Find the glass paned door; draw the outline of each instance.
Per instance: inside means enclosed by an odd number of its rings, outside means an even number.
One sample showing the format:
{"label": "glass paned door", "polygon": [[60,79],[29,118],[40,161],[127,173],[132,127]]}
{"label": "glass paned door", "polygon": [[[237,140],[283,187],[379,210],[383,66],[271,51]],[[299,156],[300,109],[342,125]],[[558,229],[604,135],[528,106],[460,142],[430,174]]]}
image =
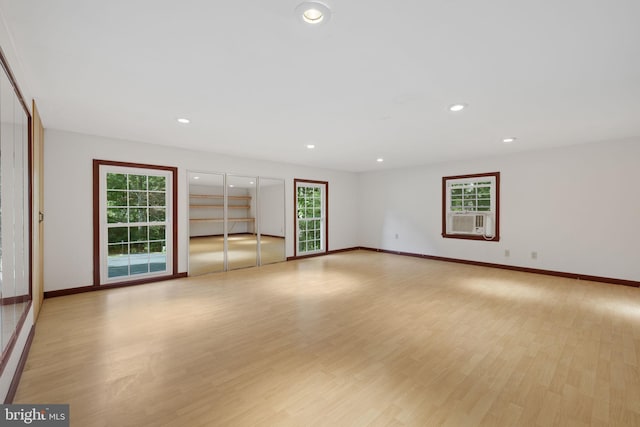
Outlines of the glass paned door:
{"label": "glass paned door", "polygon": [[148,276],[172,274],[172,175],[170,171],[112,166],[104,166],[100,168],[101,176],[101,239],[104,256],[102,262],[101,283],[111,283],[126,280],[132,280]]}
{"label": "glass paned door", "polygon": [[318,253],[326,251],[326,205],[327,183],[312,182],[296,180],[296,226],[297,234],[296,251],[298,255],[302,255]]}

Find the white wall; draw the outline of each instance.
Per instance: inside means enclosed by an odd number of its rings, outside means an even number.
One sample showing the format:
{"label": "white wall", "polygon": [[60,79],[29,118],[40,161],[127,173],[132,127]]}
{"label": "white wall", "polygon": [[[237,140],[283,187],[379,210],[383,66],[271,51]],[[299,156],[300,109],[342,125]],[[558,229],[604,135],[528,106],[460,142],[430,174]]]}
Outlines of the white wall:
{"label": "white wall", "polygon": [[[640,280],[640,199],[638,190],[640,157],[640,139],[624,141],[590,144],[483,159],[436,164],[408,169],[364,173],[359,176],[359,192],[360,216],[359,241],[362,246],[438,256],[630,280]],[[441,224],[442,176],[501,171],[501,206],[500,243],[441,238]],[[538,253],[538,260],[531,259],[532,250]],[[510,257],[504,257],[505,248],[510,250]]]}
{"label": "white wall", "polygon": [[[92,285],[93,252],[92,247],[92,160],[97,159],[172,166],[178,167],[178,224],[179,228],[178,245],[178,272],[187,272],[187,221],[187,170],[225,172],[238,175],[256,176],[285,179],[286,212],[293,212],[293,178],[329,181],[329,250],[335,250],[357,246],[357,230],[356,201],[353,195],[357,193],[357,174],[254,160],[236,158],[210,153],[198,152],[141,143],[47,129],[45,133],[45,176],[46,188],[45,197],[46,215],[45,238],[45,291],[64,289]],[[286,232],[287,240],[287,256],[293,256],[293,219],[287,214]]]}

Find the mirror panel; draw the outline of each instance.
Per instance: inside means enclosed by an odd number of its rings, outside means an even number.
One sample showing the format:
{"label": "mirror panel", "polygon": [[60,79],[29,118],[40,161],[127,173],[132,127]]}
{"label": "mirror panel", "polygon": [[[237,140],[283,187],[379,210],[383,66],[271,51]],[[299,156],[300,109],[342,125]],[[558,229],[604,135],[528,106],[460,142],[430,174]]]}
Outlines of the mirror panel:
{"label": "mirror panel", "polygon": [[227,175],[227,261],[229,270],[258,266],[258,244],[256,232],[256,199],[257,177],[252,177]]}
{"label": "mirror panel", "polygon": [[0,349],[3,354],[16,337],[19,322],[28,306],[30,300],[29,283],[29,233],[28,148],[29,144],[28,133],[28,114],[23,107],[15,89],[4,70],[0,74]]}
{"label": "mirror panel", "polygon": [[224,271],[225,262],[224,257],[224,175],[211,173],[188,172],[189,188],[189,273],[191,276]]}
{"label": "mirror panel", "polygon": [[259,183],[258,212],[259,216],[258,221],[259,225],[260,245],[260,264],[263,265],[284,261],[286,260],[285,245],[285,185],[284,180],[259,177]]}

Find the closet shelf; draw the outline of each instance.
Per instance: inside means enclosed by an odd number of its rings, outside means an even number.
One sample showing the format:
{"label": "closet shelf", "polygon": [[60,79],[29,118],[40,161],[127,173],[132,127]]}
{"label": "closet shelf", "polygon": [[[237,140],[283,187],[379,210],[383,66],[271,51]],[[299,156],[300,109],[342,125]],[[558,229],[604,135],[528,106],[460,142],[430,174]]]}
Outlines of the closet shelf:
{"label": "closet shelf", "polygon": [[[225,220],[222,218],[202,218],[200,219],[190,219],[190,221],[195,222],[222,222]],[[256,218],[228,218],[227,221],[230,222],[254,222]]]}
{"label": "closet shelf", "polygon": [[[192,208],[222,208],[225,206],[221,205],[199,205],[191,204],[193,205],[188,205]],[[229,210],[230,209],[249,209],[250,207],[251,206],[245,205],[228,205]]]}
{"label": "closet shelf", "polygon": [[[212,199],[222,199],[225,197],[222,195],[208,195],[190,194],[189,197],[191,198]],[[228,200],[249,200],[253,197],[249,196],[227,196]]]}

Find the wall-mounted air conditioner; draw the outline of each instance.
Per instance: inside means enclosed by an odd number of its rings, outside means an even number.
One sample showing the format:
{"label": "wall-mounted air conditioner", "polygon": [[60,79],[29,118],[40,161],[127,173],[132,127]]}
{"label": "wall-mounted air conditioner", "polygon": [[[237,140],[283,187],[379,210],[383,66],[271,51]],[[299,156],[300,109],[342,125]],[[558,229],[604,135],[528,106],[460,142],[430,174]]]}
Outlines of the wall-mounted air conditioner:
{"label": "wall-mounted air conditioner", "polygon": [[471,213],[457,213],[455,214],[451,214],[450,221],[450,228],[449,233],[451,234],[474,235],[493,236],[492,223],[492,219],[489,214]]}

